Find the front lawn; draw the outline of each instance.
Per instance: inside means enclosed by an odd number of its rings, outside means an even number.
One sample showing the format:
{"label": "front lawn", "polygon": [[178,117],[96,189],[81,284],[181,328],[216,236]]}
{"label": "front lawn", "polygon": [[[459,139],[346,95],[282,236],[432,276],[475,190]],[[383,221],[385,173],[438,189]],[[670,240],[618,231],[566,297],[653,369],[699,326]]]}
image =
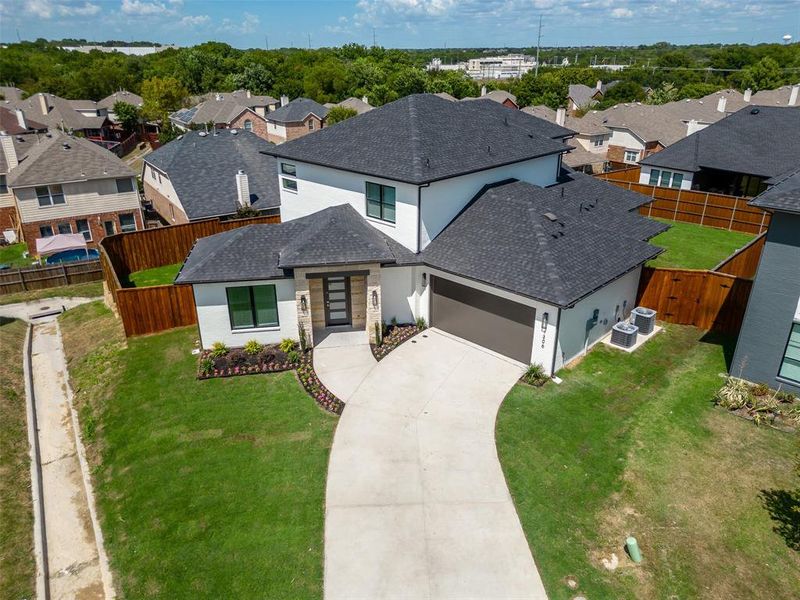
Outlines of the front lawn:
{"label": "front lawn", "polygon": [[666,251],[653,260],[648,262],[648,266],[657,267],[668,267],[690,269],[712,269],[731,254],[751,241],[754,236],[744,233],[707,227],[691,223],[675,222],[663,219],[654,219],[669,224],[673,226],[668,230],[654,237],[650,241],[653,245],[665,248]]}
{"label": "front lawn", "polygon": [[22,321],[0,318],[0,598],[17,599],[34,597],[35,564],[33,554],[33,518],[31,492],[30,461],[28,451],[28,445],[23,367],[23,348],[26,326]]}
{"label": "front lawn", "polygon": [[297,382],[294,372],[197,381],[197,356],[190,354],[198,334],[193,327],[124,341],[114,317],[99,301],[70,310],[61,317],[64,342],[93,470],[104,534],[118,589],[126,598],[321,598],[322,592],[324,494],[328,459],[336,418],[320,410]]}
{"label": "front lawn", "polygon": [[[798,448],[795,436],[751,423],[713,405],[714,392],[723,382],[726,348],[704,340],[695,328],[671,325],[632,355],[599,346],[574,368],[560,373],[564,383],[537,388],[517,384],[507,397],[497,418],[498,452],[528,540],[550,597],[567,599],[580,594],[589,598],[800,598],[800,563],[798,527],[785,524],[797,518],[800,494],[794,468]],[[636,536],[645,559],[635,567],[622,548],[627,534]],[[612,572],[601,562],[615,553],[621,564]],[[578,582],[577,591],[567,586],[569,578]]]}
{"label": "front lawn", "polygon": [[26,291],[0,295],[0,305],[41,300],[57,297],[84,297],[91,298],[103,296],[103,281],[90,282],[43,289]]}
{"label": "front lawn", "polygon": [[7,265],[11,268],[20,268],[29,266],[34,262],[34,259],[30,257],[23,257],[23,253],[27,252],[27,244],[23,243],[18,243],[5,246],[0,246],[0,265]]}
{"label": "front lawn", "polygon": [[147,287],[159,285],[169,285],[173,283],[183,263],[178,263],[135,272],[130,274],[125,285],[127,287]]}

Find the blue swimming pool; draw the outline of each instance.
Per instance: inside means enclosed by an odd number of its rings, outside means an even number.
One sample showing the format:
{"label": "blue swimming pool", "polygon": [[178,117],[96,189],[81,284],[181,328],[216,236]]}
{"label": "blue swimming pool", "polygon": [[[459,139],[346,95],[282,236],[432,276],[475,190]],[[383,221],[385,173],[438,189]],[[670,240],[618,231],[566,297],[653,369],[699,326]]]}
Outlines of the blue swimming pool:
{"label": "blue swimming pool", "polygon": [[53,254],[46,259],[46,264],[55,264],[88,260],[94,260],[99,258],[99,251],[95,249],[88,249],[86,250],[80,249],[74,250],[67,250]]}

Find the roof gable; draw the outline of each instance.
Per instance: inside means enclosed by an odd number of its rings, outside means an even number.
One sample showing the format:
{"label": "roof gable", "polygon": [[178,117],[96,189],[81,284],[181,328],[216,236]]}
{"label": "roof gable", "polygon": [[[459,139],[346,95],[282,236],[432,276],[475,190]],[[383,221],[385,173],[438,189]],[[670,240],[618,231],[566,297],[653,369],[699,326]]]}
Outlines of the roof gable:
{"label": "roof gable", "polygon": [[282,123],[302,122],[310,115],[312,114],[322,120],[327,116],[329,109],[313,100],[306,98],[297,98],[271,112],[266,115],[266,119],[273,122]]}

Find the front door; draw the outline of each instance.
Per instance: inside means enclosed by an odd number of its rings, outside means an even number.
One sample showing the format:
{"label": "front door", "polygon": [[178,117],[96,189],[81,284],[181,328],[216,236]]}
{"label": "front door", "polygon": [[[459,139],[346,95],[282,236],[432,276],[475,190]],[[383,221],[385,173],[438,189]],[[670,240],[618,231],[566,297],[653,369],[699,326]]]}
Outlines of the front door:
{"label": "front door", "polygon": [[349,277],[341,276],[333,276],[323,278],[323,286],[325,306],[325,316],[326,326],[351,325],[350,283]]}

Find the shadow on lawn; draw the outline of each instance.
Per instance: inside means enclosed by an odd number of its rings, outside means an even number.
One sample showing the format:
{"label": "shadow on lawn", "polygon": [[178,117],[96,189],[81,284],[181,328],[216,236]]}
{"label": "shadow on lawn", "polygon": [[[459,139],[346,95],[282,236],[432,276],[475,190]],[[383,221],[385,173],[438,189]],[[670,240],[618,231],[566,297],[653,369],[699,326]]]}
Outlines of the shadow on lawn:
{"label": "shadow on lawn", "polygon": [[708,331],[700,338],[700,342],[715,345],[721,346],[726,364],[726,369],[730,372],[732,367],[732,363],[736,346],[738,336],[734,335],[720,333],[712,331]]}
{"label": "shadow on lawn", "polygon": [[800,551],[800,489],[795,490],[762,490],[760,494],[764,507],[769,513],[772,520],[776,522],[772,529],[784,539],[788,547],[796,551]]}

